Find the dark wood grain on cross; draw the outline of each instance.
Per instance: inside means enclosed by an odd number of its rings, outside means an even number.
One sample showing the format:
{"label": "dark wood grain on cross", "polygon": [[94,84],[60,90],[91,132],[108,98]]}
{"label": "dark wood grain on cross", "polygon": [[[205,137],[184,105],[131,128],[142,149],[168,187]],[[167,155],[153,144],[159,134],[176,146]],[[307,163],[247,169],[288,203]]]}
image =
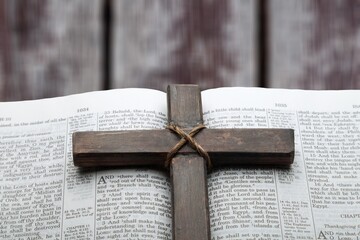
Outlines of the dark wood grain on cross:
{"label": "dark wood grain on cross", "polygon": [[[169,151],[179,140],[178,136],[168,130],[140,130],[135,131],[91,132],[76,132],[73,137],[73,147],[74,165],[84,167],[111,166],[128,166],[151,165],[163,166]],[[193,138],[208,152],[214,167],[226,165],[250,164],[289,165],[293,162],[294,152],[294,132],[290,129],[204,129]],[[192,147],[185,145],[171,161],[170,168],[170,174],[172,183],[173,219],[173,239],[210,239],[210,232],[207,185],[207,164]],[[168,89],[168,120],[188,132],[197,125],[203,123],[201,99],[199,88],[194,85],[171,85]]]}

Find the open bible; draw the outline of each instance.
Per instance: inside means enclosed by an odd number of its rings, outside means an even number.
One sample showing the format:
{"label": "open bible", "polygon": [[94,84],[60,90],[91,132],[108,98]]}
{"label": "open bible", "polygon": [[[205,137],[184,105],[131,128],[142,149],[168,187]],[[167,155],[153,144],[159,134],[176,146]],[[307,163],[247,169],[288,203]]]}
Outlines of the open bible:
{"label": "open bible", "polygon": [[[171,239],[171,194],[168,173],[156,168],[81,169],[73,166],[72,153],[72,133],[78,131],[97,131],[165,128],[166,121],[166,94],[160,91],[141,89],[121,89],[88,93],[56,98],[31,101],[0,103],[0,239]],[[360,239],[360,112],[359,91],[354,90],[340,91],[310,91],[250,88],[220,88],[203,91],[202,97],[205,125],[209,128],[290,128],[295,129],[295,160],[291,168],[228,167],[214,170],[208,176],[211,235],[214,240],[225,239]]]}

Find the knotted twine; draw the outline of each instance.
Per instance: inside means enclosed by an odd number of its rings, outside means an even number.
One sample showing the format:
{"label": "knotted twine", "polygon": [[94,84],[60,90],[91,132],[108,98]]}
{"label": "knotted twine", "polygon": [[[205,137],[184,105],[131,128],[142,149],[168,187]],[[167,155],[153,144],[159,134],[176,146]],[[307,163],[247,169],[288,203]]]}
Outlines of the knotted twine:
{"label": "knotted twine", "polygon": [[203,148],[202,146],[197,143],[193,137],[199,132],[203,129],[206,128],[203,124],[199,124],[195,127],[188,133],[187,133],[182,129],[175,124],[174,123],[170,123],[166,128],[180,136],[181,138],[177,144],[168,152],[166,161],[165,162],[165,167],[168,168],[172,159],[178,152],[186,143],[189,143],[192,148],[198,152],[200,156],[202,156],[205,160],[206,161],[208,170],[211,170],[212,166],[212,164],[210,158],[208,154]]}

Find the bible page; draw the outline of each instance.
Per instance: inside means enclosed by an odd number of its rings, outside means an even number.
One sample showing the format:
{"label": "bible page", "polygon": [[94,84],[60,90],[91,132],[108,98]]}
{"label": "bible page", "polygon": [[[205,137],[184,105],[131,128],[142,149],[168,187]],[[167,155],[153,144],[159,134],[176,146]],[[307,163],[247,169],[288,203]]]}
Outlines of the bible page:
{"label": "bible page", "polygon": [[295,130],[295,160],[291,167],[287,169],[256,167],[244,167],[240,166],[215,170],[209,176],[208,181],[212,240],[229,239],[344,239],[360,240],[360,91],[353,90],[341,91],[313,91],[247,88],[221,88],[202,92],[204,117],[205,124],[210,128],[290,128]]}
{"label": "bible page", "polygon": [[130,168],[122,169],[84,169],[73,166],[72,153],[72,133],[76,131],[98,131],[144,129],[164,128],[166,122],[166,94],[158,91],[139,89],[124,89],[89,93],[56,98],[31,101],[0,103],[0,239],[171,239],[171,197],[168,176],[163,171]]}

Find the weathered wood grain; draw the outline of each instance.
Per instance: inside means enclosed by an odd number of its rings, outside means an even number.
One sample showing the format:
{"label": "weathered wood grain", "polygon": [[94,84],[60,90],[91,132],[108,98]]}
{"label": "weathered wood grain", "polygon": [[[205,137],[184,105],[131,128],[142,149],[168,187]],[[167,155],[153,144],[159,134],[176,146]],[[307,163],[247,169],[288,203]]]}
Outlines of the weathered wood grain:
{"label": "weathered wood grain", "polygon": [[83,0],[61,1],[39,0],[0,0],[0,101],[31,99],[50,97],[93,90],[101,89],[101,67],[102,62],[101,55],[102,42],[101,23],[101,0]]}
{"label": "weathered wood grain", "polygon": [[192,128],[199,124],[203,123],[202,105],[200,91],[199,87],[195,85],[169,85],[167,90],[168,122],[170,123],[174,122],[178,126],[182,128]]}
{"label": "weathered wood grain", "polygon": [[256,1],[246,0],[234,0],[212,1],[203,0],[195,1],[191,0],[177,1],[157,0],[151,1],[139,0],[137,1],[113,1],[114,6],[113,11],[114,21],[113,26],[113,45],[112,78],[114,82],[114,87],[147,87],[165,90],[168,83],[192,83],[200,85],[201,89],[221,86],[256,86],[256,24],[255,11]]}
{"label": "weathered wood grain", "polygon": [[[73,146],[74,161],[75,165],[92,167],[97,166],[154,165],[163,166],[168,152],[179,140],[179,137],[167,130],[140,130],[138,131],[93,132],[76,132],[73,137],[74,148]],[[208,152],[214,166],[242,164],[263,164],[288,165],[292,163],[294,152],[294,130],[282,129],[245,129],[204,129],[193,138]],[[187,154],[196,153],[191,147],[185,146],[179,152],[186,155]]]}
{"label": "weathered wood grain", "polygon": [[[172,194],[173,208],[173,229],[172,234],[174,240],[201,239],[210,240],[210,224],[208,206],[207,175],[207,167],[204,159],[195,152],[185,155],[179,153],[171,160],[170,171],[170,175],[173,188]],[[203,124],[202,108],[200,90],[198,86],[194,85],[170,85],[167,90],[168,104],[168,122],[173,123],[181,127],[186,127],[191,128],[195,127],[199,124]]]}
{"label": "weathered wood grain", "polygon": [[360,88],[360,1],[326,0],[272,0],[268,2],[269,10],[268,17],[269,15],[269,56],[268,61],[270,72],[268,79],[270,87],[316,89],[353,89]]}
{"label": "weathered wood grain", "polygon": [[174,158],[171,170],[171,180],[173,188],[172,194],[173,204],[173,239],[178,240],[197,239],[210,240],[210,231],[207,183],[207,170],[205,162],[202,157],[194,155],[190,157],[185,155],[181,155]]}

